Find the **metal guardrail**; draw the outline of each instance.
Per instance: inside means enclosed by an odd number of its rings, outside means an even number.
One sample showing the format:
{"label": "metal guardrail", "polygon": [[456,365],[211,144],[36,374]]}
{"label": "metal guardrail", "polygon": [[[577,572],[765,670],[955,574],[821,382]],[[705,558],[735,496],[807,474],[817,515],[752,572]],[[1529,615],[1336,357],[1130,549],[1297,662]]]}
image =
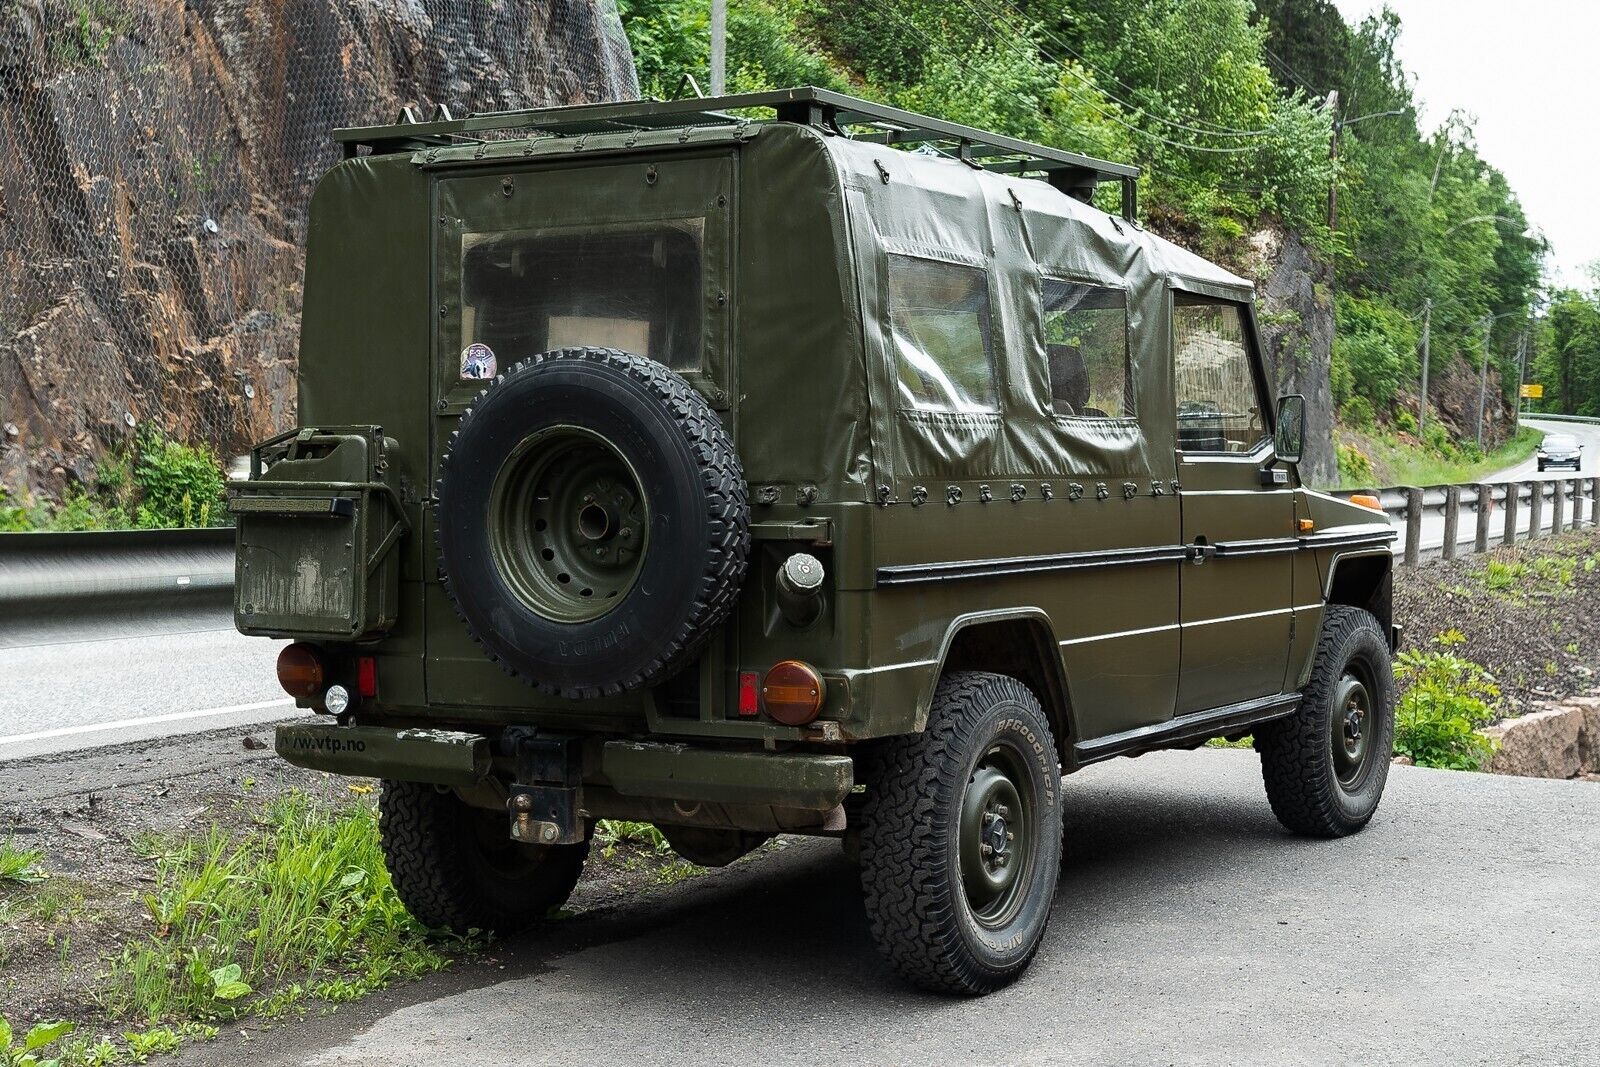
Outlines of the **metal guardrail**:
{"label": "metal guardrail", "polygon": [[145,609],[162,605],[223,603],[230,599],[234,577],[234,532],[231,528],[60,533],[11,533],[0,535],[0,619],[27,614],[83,614],[102,610]]}
{"label": "metal guardrail", "polygon": [[[1347,498],[1358,493],[1377,496],[1386,515],[1404,522],[1404,537],[1397,548],[1406,566],[1416,566],[1426,548],[1422,545],[1425,516],[1435,512],[1442,517],[1443,529],[1438,550],[1443,559],[1455,559],[1466,545],[1469,553],[1486,553],[1492,545],[1510,545],[1572,529],[1600,526],[1600,477],[1550,478],[1484,483],[1339,491],[1331,495]],[[1463,510],[1474,523],[1471,540],[1462,539]]]}
{"label": "metal guardrail", "polygon": [[1536,412],[1522,412],[1522,420],[1544,420],[1594,425],[1600,425],[1600,417],[1595,417],[1555,414]]}

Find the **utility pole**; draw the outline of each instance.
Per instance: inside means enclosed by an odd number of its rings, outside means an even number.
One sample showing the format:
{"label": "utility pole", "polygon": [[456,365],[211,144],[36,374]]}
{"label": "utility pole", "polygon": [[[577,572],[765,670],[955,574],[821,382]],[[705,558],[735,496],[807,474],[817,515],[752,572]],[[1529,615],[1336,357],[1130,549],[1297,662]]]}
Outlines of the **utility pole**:
{"label": "utility pole", "polygon": [[1527,354],[1528,346],[1528,332],[1525,328],[1519,336],[1517,358],[1519,369],[1514,420],[1514,433],[1520,432],[1520,420],[1523,406],[1522,389],[1526,379]]}
{"label": "utility pole", "polygon": [[727,0],[710,0],[710,92],[713,97],[723,96],[726,92],[726,26]]}
{"label": "utility pole", "polygon": [[1493,321],[1493,316],[1485,316],[1484,321],[1483,358],[1480,379],[1480,392],[1478,406],[1476,443],[1481,454],[1483,443],[1483,422],[1485,413],[1487,373],[1489,363]]}
{"label": "utility pole", "polygon": [[1425,299],[1423,311],[1423,324],[1421,342],[1421,375],[1418,424],[1418,435],[1420,439],[1425,429],[1428,402],[1431,321],[1432,297]]}
{"label": "utility pole", "polygon": [[1330,140],[1330,185],[1328,197],[1328,227],[1331,232],[1336,231],[1337,223],[1337,185],[1338,181],[1337,168],[1340,135],[1342,124],[1338,109],[1339,103],[1339,95],[1337,90],[1332,90],[1328,95],[1325,107],[1333,116],[1333,121]]}

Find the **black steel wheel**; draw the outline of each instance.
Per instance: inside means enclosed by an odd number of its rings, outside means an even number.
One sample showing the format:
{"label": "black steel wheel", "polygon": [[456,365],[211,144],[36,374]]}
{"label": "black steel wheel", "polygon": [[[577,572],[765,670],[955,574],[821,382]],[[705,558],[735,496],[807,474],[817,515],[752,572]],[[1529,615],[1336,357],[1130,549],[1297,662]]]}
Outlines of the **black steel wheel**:
{"label": "black steel wheel", "polygon": [[1394,735],[1393,673],[1389,646],[1380,623],[1369,612],[1345,605],[1328,605],[1325,612],[1310,683],[1303,689],[1301,706],[1293,716],[1260,726],[1254,734],[1268,797],[1275,815],[1287,829],[1310,836],[1338,838],[1364,828],[1378,807],[1388,775]]}
{"label": "black steel wheel", "polygon": [[564,903],[576,884],[588,852],[588,842],[556,846],[527,845],[510,839],[507,813],[468,806],[452,791],[427,784],[384,780],[380,805],[381,844],[394,889],[413,916],[425,926],[464,934],[472,930],[512,932],[542,920],[552,908]]}
{"label": "black steel wheel", "polygon": [[861,815],[861,871],[864,899],[875,943],[896,970],[912,983],[937,992],[972,995],[988,993],[1017,979],[1036,953],[1051,914],[1061,855],[1060,766],[1049,722],[1032,691],[1012,677],[978,672],[952,672],[940,681],[925,732],[888,741],[864,768],[867,794]]}

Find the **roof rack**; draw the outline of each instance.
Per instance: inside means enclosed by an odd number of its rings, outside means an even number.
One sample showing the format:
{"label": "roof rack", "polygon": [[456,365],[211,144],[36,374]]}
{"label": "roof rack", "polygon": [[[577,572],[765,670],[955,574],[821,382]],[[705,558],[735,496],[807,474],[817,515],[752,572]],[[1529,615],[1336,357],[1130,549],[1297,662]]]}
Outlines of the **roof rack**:
{"label": "roof rack", "polygon": [[376,154],[479,141],[476,135],[517,130],[563,135],[730,124],[750,120],[737,111],[770,110],[777,121],[803,124],[853,139],[893,145],[920,144],[979,168],[1007,174],[1042,176],[1058,189],[1087,203],[1100,183],[1120,184],[1122,215],[1131,220],[1135,216],[1138,168],[1031,143],[815,87],[805,87],[708,98],[669,101],[645,100],[483,113],[456,120],[442,107],[430,121],[419,121],[410,107],[402,111],[402,121],[393,125],[335,130],[346,157],[356,156],[363,145]]}

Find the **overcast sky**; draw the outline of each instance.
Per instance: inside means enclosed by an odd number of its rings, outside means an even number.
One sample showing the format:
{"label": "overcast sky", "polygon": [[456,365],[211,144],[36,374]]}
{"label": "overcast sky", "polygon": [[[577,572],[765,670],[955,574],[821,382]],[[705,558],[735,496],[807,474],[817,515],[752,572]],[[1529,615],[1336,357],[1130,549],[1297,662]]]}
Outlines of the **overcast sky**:
{"label": "overcast sky", "polygon": [[[1587,286],[1582,267],[1600,258],[1600,210],[1595,193],[1600,179],[1600,121],[1594,112],[1600,96],[1600,4],[1592,0],[1388,0],[1404,25],[1398,54],[1413,77],[1425,127],[1437,126],[1457,107],[1475,115],[1480,154],[1507,176],[1535,229],[1542,231],[1554,246],[1549,267],[1553,280]],[[1334,0],[1352,25],[1382,5],[1378,0]]]}

